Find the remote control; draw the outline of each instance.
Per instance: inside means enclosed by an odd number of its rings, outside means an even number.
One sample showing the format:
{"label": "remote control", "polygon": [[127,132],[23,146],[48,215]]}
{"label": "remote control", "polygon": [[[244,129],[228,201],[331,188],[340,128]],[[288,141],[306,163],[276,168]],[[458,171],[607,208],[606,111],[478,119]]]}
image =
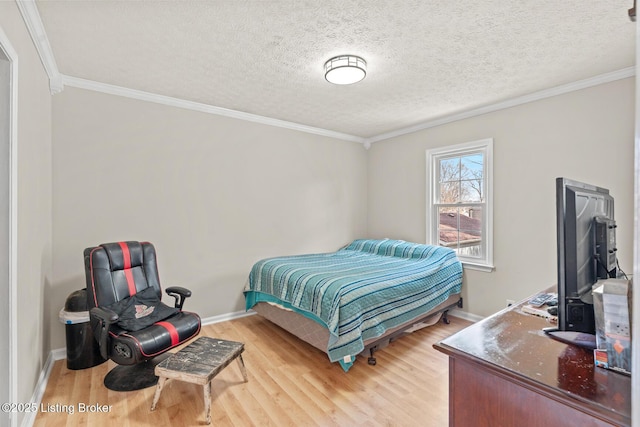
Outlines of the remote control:
{"label": "remote control", "polygon": [[546,303],[549,300],[555,296],[552,294],[548,294],[544,293],[536,296],[528,301],[528,304],[534,307],[540,307]]}

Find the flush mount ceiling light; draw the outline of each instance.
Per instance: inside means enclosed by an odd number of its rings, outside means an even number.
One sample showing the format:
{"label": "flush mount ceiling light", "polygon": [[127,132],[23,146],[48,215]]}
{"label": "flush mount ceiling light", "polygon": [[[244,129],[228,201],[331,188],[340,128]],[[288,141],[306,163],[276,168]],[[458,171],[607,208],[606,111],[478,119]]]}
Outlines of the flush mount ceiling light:
{"label": "flush mount ceiling light", "polygon": [[358,56],[347,55],[343,55],[329,59],[325,64],[325,79],[331,83],[342,85],[352,84],[361,81],[366,75],[366,61]]}

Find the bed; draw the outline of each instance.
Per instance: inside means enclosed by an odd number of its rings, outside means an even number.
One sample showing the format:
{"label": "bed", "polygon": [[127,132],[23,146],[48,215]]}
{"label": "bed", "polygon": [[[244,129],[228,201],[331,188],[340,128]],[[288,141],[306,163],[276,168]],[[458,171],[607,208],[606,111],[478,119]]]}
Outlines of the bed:
{"label": "bed", "polygon": [[461,306],[462,266],[454,251],[448,248],[388,239],[357,239],[336,252],[288,256],[264,259],[254,264],[244,290],[246,309],[250,309],[326,353],[331,362],[338,362],[346,372],[360,353],[370,352],[369,363],[375,364],[373,352],[401,334],[438,320],[441,314],[455,306]]}

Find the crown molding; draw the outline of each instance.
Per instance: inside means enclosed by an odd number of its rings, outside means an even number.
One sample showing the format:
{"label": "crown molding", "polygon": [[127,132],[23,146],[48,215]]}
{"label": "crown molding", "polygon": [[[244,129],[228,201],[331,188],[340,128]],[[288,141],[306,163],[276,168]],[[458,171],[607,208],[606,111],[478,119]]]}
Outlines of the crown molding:
{"label": "crown molding", "polygon": [[70,76],[62,75],[62,82],[64,86],[69,86],[89,90],[150,102],[217,115],[253,122],[323,136],[360,143],[364,143],[364,138],[352,135],[273,118],[258,115],[186,100],[142,91]]}
{"label": "crown molding", "polygon": [[635,76],[635,67],[630,67],[607,73],[567,84],[554,87],[504,101],[449,115],[408,127],[364,139],[363,144],[366,146],[376,142],[393,138],[399,136],[457,121],[520,105],[571,92]]}
{"label": "crown molding", "polygon": [[390,132],[367,138],[357,136],[291,122],[205,104],[103,83],[65,75],[59,74],[59,83],[61,87],[68,86],[101,92],[181,108],[274,126],[363,144],[364,148],[368,150],[373,143],[422,130],[489,113],[599,85],[635,76],[635,67],[628,67],[623,69],[532,93],[504,101],[449,115]]}
{"label": "crown molding", "polygon": [[61,92],[64,88],[61,75],[59,71],[46,33],[36,5],[34,0],[16,0],[17,5],[43,65],[46,72],[49,78],[50,84],[50,90],[51,94],[55,94]]}
{"label": "crown molding", "polygon": [[15,0],[50,81],[50,94],[58,94],[64,89],[65,85],[80,88],[171,106],[234,118],[307,133],[360,143],[364,143],[364,138],[352,135],[287,121],[214,106],[122,87],[102,83],[61,74],[58,69],[46,32],[34,0]]}
{"label": "crown molding", "polygon": [[635,67],[630,67],[589,78],[496,103],[452,114],[393,131],[366,138],[325,129],[239,111],[137,90],[64,75],[59,72],[49,41],[36,5],[35,0],[15,0],[50,81],[50,90],[53,95],[62,91],[65,85],[181,108],[274,126],[363,144],[365,149],[369,149],[373,143],[453,122],[555,96],[622,79],[635,76]]}

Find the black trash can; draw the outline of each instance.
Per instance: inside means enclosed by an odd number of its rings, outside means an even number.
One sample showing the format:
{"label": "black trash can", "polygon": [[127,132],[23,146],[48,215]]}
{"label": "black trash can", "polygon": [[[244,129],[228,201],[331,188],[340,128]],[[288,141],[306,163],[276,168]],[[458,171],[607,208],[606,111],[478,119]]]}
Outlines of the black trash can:
{"label": "black trash can", "polygon": [[65,324],[66,336],[67,368],[73,370],[77,370],[89,368],[100,364],[106,361],[100,354],[99,348],[90,325],[86,291],[86,289],[82,289],[74,292],[69,295],[65,303],[65,307],[60,312],[60,320]]}

